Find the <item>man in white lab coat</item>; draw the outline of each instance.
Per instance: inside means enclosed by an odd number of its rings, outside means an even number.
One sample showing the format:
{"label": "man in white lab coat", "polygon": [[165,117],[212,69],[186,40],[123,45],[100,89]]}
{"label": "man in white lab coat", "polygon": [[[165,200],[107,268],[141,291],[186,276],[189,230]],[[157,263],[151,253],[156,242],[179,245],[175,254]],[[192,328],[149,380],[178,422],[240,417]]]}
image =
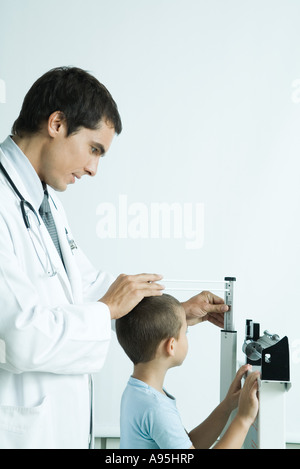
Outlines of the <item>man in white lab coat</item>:
{"label": "man in white lab coat", "polygon": [[[162,277],[156,274],[120,275],[115,281],[109,274],[95,270],[73,239],[63,208],[54,191],[62,191],[84,175],[95,176],[100,158],[108,151],[115,134],[121,133],[122,125],[116,104],[107,89],[93,77],[81,69],[62,67],[47,72],[32,87],[26,95],[20,114],[13,127],[12,134],[0,146],[0,330],[1,352],[0,375],[0,449],[45,448],[87,448],[92,445],[92,386],[90,375],[100,370],[105,360],[111,333],[111,320],[125,315],[145,296],[161,295],[164,289],[158,282]],[[189,324],[194,324],[206,319],[221,326],[223,321],[223,314],[227,309],[222,300],[207,291],[184,303]]]}

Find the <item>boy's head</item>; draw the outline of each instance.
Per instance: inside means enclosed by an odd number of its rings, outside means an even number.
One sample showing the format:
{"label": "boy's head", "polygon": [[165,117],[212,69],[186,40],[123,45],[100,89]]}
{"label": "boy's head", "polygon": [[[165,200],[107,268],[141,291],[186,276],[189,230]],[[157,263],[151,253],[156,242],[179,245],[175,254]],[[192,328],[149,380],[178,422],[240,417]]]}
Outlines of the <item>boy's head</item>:
{"label": "boy's head", "polygon": [[186,330],[187,329],[186,318],[184,309],[179,301],[170,295],[165,294],[158,297],[150,297],[144,298],[130,313],[116,321],[116,329],[118,340],[125,352],[134,364],[149,362],[155,358],[158,347],[164,340],[173,339],[182,345],[181,352],[182,358],[181,363],[185,357],[187,349]]}

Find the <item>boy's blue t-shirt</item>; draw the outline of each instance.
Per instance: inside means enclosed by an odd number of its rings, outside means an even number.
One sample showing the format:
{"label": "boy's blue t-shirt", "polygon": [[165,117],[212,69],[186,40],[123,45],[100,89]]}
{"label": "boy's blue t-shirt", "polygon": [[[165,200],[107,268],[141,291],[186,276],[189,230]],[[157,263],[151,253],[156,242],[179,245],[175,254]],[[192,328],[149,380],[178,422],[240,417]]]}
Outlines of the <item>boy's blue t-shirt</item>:
{"label": "boy's blue t-shirt", "polygon": [[126,388],[122,396],[121,409],[121,430],[120,449],[188,449],[193,445],[182,424],[180,416],[176,406],[176,401],[173,396],[168,394],[164,395],[140,380],[130,377]]}

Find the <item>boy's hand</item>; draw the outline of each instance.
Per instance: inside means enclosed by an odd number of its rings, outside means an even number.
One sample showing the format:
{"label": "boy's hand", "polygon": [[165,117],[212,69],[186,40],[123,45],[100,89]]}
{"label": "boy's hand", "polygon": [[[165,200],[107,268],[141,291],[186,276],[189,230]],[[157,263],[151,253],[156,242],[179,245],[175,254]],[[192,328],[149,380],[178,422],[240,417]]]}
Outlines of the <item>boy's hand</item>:
{"label": "boy's hand", "polygon": [[216,449],[237,449],[241,448],[249,430],[257,415],[259,405],[257,396],[259,372],[251,373],[246,379],[243,387],[241,390],[241,379],[244,373],[249,370],[250,365],[244,365],[238,372],[229,390],[228,394],[221,405],[227,402],[234,402],[239,395],[239,404],[237,414],[232,421],[222,438],[214,447]]}
{"label": "boy's hand", "polygon": [[238,406],[241,390],[242,389],[241,382],[242,379],[245,374],[252,369],[252,366],[247,364],[248,365],[243,365],[237,372],[235,377],[232,383],[224,400],[227,409],[231,412]]}
{"label": "boy's hand", "polygon": [[239,404],[237,416],[245,424],[250,426],[254,421],[258,413],[259,403],[257,395],[258,387],[258,379],[260,376],[260,372],[252,372],[246,379],[243,387],[240,394]]}
{"label": "boy's hand", "polygon": [[112,319],[117,319],[127,314],[145,297],[154,296],[161,296],[165,287],[157,283],[155,283],[163,278],[161,275],[153,274],[147,274],[129,275],[121,274],[110,287],[104,296],[99,301],[104,303],[109,307]]}

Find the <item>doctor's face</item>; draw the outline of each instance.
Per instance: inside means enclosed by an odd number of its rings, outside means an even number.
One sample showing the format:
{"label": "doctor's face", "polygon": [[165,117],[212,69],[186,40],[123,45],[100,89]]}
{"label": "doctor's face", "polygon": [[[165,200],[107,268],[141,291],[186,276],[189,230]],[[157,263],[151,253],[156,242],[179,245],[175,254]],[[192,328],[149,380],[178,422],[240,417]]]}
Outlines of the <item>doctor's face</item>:
{"label": "doctor's face", "polygon": [[101,121],[98,129],[94,130],[82,128],[75,133],[67,137],[67,128],[64,121],[57,116],[57,120],[48,123],[48,130],[50,138],[44,148],[42,153],[40,169],[40,179],[57,191],[66,191],[68,184],[74,184],[76,180],[85,175],[94,176],[96,175],[100,158],[108,151],[115,134],[114,128],[108,123]]}

